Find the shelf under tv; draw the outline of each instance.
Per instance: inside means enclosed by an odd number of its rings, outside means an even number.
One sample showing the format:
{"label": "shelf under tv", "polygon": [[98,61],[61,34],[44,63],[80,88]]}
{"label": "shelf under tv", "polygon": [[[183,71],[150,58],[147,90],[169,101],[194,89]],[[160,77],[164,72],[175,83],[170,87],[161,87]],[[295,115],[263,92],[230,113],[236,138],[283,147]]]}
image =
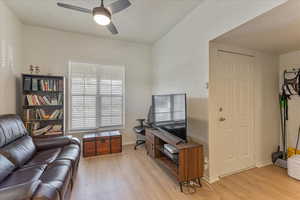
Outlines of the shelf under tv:
{"label": "shelf under tv", "polygon": [[164,157],[163,156],[156,159],[156,161],[164,167],[173,175],[177,177],[178,175],[178,167],[174,162],[169,159],[170,158]]}
{"label": "shelf under tv", "polygon": [[177,167],[178,165],[178,154],[173,156],[170,155],[173,153],[169,153],[165,152],[168,150],[164,149],[164,147],[162,146],[157,146],[157,149],[167,158],[171,160],[169,161],[172,161]]}
{"label": "shelf under tv", "polygon": [[[190,181],[197,181],[200,185],[200,180],[203,176],[204,162],[203,149],[203,145],[195,143],[190,142],[182,143],[180,138],[174,136],[174,135],[156,129],[146,128],[146,148],[147,154],[155,160],[159,164],[172,174],[176,178],[179,183],[181,191],[183,191],[182,187],[183,183]],[[169,155],[162,149],[165,144],[169,144],[175,147],[178,151],[178,159],[173,158]]]}

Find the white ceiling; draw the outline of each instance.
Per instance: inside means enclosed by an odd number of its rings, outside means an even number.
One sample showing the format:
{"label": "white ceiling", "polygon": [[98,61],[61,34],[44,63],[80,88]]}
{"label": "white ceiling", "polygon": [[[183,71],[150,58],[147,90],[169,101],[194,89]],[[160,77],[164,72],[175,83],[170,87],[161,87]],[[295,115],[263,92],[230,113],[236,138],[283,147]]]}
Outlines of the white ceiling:
{"label": "white ceiling", "polygon": [[300,49],[300,0],[289,0],[288,2],[275,8],[268,12],[227,33],[215,39],[214,41],[224,43],[235,45],[252,49],[257,50],[279,54]]}
{"label": "white ceiling", "polygon": [[[61,2],[83,7],[88,8],[92,8],[100,5],[100,0],[4,0],[6,3],[21,20],[25,24],[34,25],[62,30],[99,36],[109,37],[115,39],[129,40],[130,41],[148,43],[152,43],[158,40],[172,28],[176,24],[193,9],[199,5],[202,0],[130,0],[132,6],[125,10],[113,16],[113,20],[120,33],[116,36],[112,36],[105,28],[98,25],[92,19],[91,15],[57,7],[55,3]],[[115,0],[105,0],[104,3],[109,4]]]}

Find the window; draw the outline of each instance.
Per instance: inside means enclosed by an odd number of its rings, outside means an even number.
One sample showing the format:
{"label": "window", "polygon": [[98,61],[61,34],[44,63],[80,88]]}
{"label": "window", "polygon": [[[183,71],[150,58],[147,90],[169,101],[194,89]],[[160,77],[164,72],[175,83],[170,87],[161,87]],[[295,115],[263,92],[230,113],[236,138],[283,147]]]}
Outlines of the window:
{"label": "window", "polygon": [[158,95],[153,97],[154,99],[155,109],[154,111],[155,121],[158,122],[180,121],[185,120],[186,116],[185,109],[185,94],[176,94],[174,95]]}
{"label": "window", "polygon": [[124,79],[125,69],[121,66],[111,66],[94,64],[78,63],[70,62],[69,70],[70,96],[70,131],[79,130],[92,130],[102,128],[110,128],[122,127],[124,123]]}

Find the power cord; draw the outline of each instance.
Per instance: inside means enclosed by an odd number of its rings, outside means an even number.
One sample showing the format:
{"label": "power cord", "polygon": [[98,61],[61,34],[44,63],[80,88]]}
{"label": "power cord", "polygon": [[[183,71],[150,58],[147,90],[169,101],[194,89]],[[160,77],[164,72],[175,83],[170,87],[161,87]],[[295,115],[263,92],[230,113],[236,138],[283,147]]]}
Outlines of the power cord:
{"label": "power cord", "polygon": [[295,149],[295,155],[297,155],[297,151],[299,142],[300,134],[300,127],[299,125],[298,134],[297,141]]}

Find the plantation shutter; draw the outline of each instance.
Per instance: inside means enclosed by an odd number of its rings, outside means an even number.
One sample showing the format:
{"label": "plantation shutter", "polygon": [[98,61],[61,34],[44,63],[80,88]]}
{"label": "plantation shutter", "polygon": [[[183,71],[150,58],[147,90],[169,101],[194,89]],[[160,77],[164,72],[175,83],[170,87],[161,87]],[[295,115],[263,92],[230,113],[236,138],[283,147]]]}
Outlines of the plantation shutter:
{"label": "plantation shutter", "polygon": [[171,101],[171,96],[154,96],[156,104],[155,105],[155,120],[156,122],[160,122],[171,121],[172,119],[171,112],[172,108]]}
{"label": "plantation shutter", "polygon": [[179,94],[177,95],[168,95],[154,96],[155,100],[155,109],[154,113],[155,121],[158,122],[178,121],[184,120],[186,116],[185,109],[185,95]]}
{"label": "plantation shutter", "polygon": [[114,128],[123,126],[124,118],[124,104],[123,106],[124,98],[124,67],[118,66],[109,66],[80,63],[72,63],[70,65],[70,105],[70,114],[71,118],[70,127],[71,130],[91,130],[110,127]]}
{"label": "plantation shutter", "polygon": [[124,71],[119,68],[115,68],[110,66],[104,66],[99,70],[102,71],[98,74],[100,75],[99,82],[100,89],[99,92],[101,109],[100,110],[100,127],[118,126],[122,125],[123,117],[123,83]]}

